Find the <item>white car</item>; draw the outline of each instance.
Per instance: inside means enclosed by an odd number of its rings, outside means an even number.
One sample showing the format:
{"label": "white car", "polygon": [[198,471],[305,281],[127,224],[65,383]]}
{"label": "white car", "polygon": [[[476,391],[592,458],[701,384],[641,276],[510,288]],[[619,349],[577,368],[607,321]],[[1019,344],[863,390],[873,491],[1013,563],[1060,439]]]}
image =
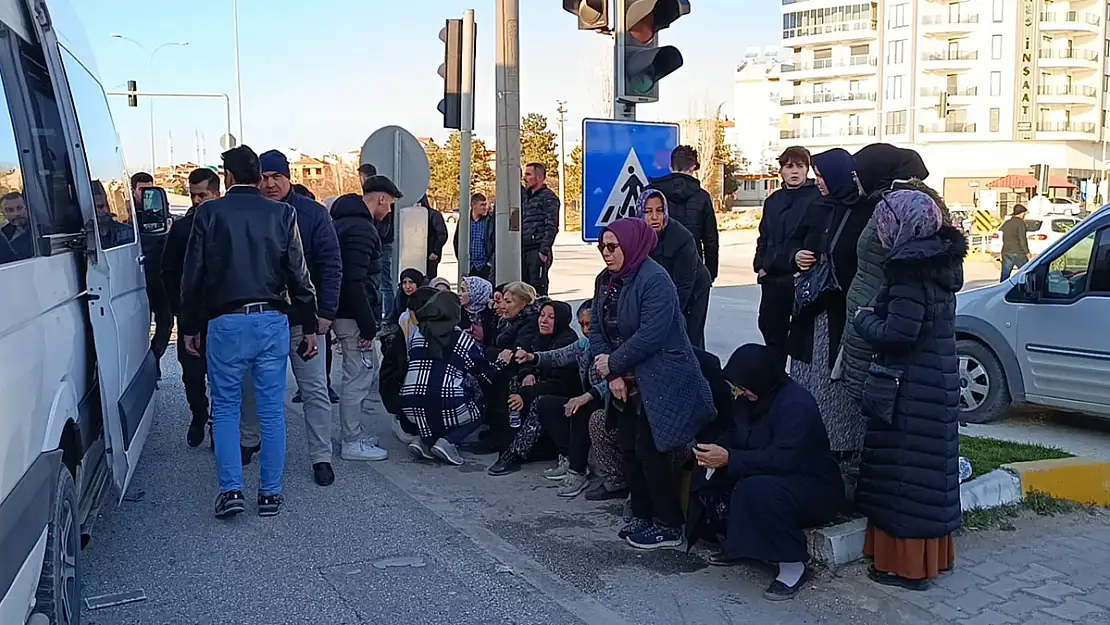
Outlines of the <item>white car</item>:
{"label": "white car", "polygon": [[[1055,215],[1050,215],[1042,218],[1033,218],[1025,219],[1030,254],[1035,257],[1041,254],[1050,246],[1062,237],[1081,221],[1078,217]],[[1003,240],[1001,230],[993,232],[990,247],[991,256],[996,259],[1000,259]]]}

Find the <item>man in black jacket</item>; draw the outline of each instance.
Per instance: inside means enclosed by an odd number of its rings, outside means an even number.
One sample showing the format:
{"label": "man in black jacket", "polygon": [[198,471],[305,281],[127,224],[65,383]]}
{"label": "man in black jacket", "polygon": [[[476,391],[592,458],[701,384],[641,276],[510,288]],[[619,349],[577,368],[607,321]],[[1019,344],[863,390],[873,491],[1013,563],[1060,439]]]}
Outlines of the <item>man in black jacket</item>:
{"label": "man in black jacket", "polygon": [[273,516],[280,512],[286,445],[284,401],[290,349],[290,322],[300,326],[305,340],[297,350],[305,360],[318,357],[316,296],[304,257],[295,210],[291,205],[265,198],[260,191],[261,175],[258,156],[248,146],[239,146],[222,154],[227,196],[206,202],[197,207],[185,257],[181,289],[181,327],[187,351],[200,357],[201,335],[207,322],[207,346],[208,377],[212,393],[215,448],[220,491],[215,504],[216,517],[232,516],[245,511],[242,459],[239,444],[239,423],[244,381],[248,374],[252,375],[262,436],[258,515]]}
{"label": "man in black jacket", "polygon": [[344,269],[344,277],[335,332],[342,349],[343,386],[339,404],[342,433],[342,457],[347,460],[362,461],[380,461],[388,458],[388,453],[377,445],[370,433],[369,421],[374,420],[367,408],[387,419],[387,414],[376,396],[380,362],[374,343],[381,317],[379,290],[381,251],[375,220],[384,216],[401,193],[389,179],[383,176],[372,176],[364,184],[364,196],[349,194],[338,198],[332,206],[332,214],[340,240]]}
{"label": "man in black jacket", "polygon": [[786,149],[778,159],[782,186],[765,200],[754,261],[754,268],[761,291],[758,325],[764,338],[764,344],[777,355],[784,368],[786,363],[786,343],[789,332],[795,294],[793,276],[799,269],[795,264],[794,257],[797,251],[790,241],[803,220],[810,205],[821,196],[820,191],[808,175],[810,168],[810,154],[806,148],[796,146]]}
{"label": "man in black jacket", "polygon": [[[220,180],[215,171],[207,168],[198,168],[189,174],[189,189],[192,206],[184,216],[174,221],[168,234],[164,248],[161,271],[161,281],[167,296],[172,314],[179,319],[182,315],[180,293],[185,255],[194,220],[197,207],[207,201],[220,197]],[[187,433],[187,442],[190,447],[197,447],[204,441],[204,429],[208,419],[208,404],[206,378],[207,365],[204,355],[204,331],[200,331],[201,343],[199,356],[191,354],[186,348],[183,333],[179,330],[177,337],[177,356],[182,368],[182,378],[192,417]]]}
{"label": "man in black jacket", "polygon": [[420,199],[419,205],[424,207],[428,212],[427,252],[428,256],[426,278],[430,280],[438,276],[438,267],[442,259],[443,250],[448,238],[446,223],[441,212],[431,207],[426,195]]}
{"label": "man in black jacket", "polygon": [[[163,287],[161,279],[161,265],[163,251],[167,236],[163,234],[157,235],[145,233],[140,227],[140,241],[143,254],[149,308],[155,322],[155,330],[151,343],[151,348],[158,360],[158,374],[161,375],[160,360],[168,346],[173,327],[173,315],[170,309],[168,297]],[[132,176],[130,181],[136,215],[142,211],[142,190],[155,186],[153,177],[147,172],[138,172]]]}
{"label": "man in black jacket", "polygon": [[546,185],[546,167],[539,163],[529,163],[525,168],[524,180],[525,187],[522,193],[521,228],[521,245],[522,257],[521,272],[522,280],[534,287],[539,295],[547,296],[549,288],[549,271],[553,261],[553,247],[558,231],[560,200]]}
{"label": "man in black jacket", "polygon": [[719,238],[716,219],[711,198],[701,187],[700,181],[693,175],[701,168],[696,150],[690,146],[680,145],[672,151],[671,160],[672,173],[662,177],[651,180],[649,187],[661,191],[667,200],[671,217],[686,227],[694,237],[698,247],[699,254],[714,281],[718,275],[719,259]]}
{"label": "man in black jacket", "polygon": [[[375,224],[378,230],[382,251],[381,265],[379,283],[383,317],[391,312],[393,308],[393,301],[396,285],[392,276],[393,248],[395,239],[393,205],[384,217],[375,219]],[[364,185],[368,179],[377,175],[377,171],[374,165],[369,163],[364,163],[359,166],[360,185]]]}
{"label": "man in black jacket", "polygon": [[[470,267],[467,275],[480,277],[492,283],[495,260],[495,243],[494,220],[491,208],[485,195],[481,193],[474,193],[471,199],[469,262]],[[459,256],[459,234],[460,228],[457,224],[453,238],[453,247],[457,259]]]}

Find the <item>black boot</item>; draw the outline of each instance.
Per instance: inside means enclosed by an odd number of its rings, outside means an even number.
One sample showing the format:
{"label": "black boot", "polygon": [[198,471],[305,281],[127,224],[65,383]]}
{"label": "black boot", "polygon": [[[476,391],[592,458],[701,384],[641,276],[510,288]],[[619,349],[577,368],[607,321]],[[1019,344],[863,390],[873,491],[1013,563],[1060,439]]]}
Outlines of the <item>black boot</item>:
{"label": "black boot", "polygon": [[505,476],[520,470],[520,459],[510,452],[505,451],[500,455],[496,463],[489,468],[487,472],[492,476]]}

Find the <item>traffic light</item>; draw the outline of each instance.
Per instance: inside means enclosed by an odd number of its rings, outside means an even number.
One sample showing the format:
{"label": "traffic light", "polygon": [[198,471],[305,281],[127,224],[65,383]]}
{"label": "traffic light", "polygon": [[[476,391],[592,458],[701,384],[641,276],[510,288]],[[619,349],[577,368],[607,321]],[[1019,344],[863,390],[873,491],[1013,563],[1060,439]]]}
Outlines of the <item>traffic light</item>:
{"label": "traffic light", "polygon": [[682,67],[683,63],[682,53],[675,46],[659,46],[656,35],[659,31],[667,28],[680,17],[690,12],[689,0],[618,0],[617,38],[617,70],[616,91],[617,99],[629,103],[651,103],[659,100],[658,81]]}
{"label": "traffic light", "polygon": [[138,107],[138,98],[136,94],[137,90],[137,82],[134,80],[127,80],[128,102],[128,107]]}
{"label": "traffic light", "polygon": [[565,10],[576,15],[579,21],[578,26],[579,30],[589,30],[603,32],[609,31],[609,0],[563,0]]}
{"label": "traffic light", "polygon": [[440,38],[445,44],[444,62],[439,69],[439,74],[444,80],[444,93],[438,107],[444,118],[444,128],[455,129],[461,129],[462,117],[462,62],[463,56],[462,19],[448,19],[445,26],[440,33]]}

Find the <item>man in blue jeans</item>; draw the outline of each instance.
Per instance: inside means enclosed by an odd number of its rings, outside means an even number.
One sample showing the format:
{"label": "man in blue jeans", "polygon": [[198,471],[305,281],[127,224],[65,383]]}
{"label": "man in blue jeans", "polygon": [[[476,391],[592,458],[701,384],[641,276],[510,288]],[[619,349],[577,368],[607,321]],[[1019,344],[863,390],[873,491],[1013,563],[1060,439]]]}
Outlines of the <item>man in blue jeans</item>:
{"label": "man in blue jeans", "polygon": [[231,517],[245,511],[242,462],[239,444],[239,422],[244,378],[249,370],[254,384],[262,441],[258,515],[275,516],[280,512],[286,444],[284,401],[290,345],[290,323],[301,326],[304,337],[302,358],[310,359],[318,353],[316,297],[304,256],[294,208],[288,204],[267,199],[260,192],[261,175],[258,157],[248,146],[240,146],[223,153],[226,196],[198,205],[185,256],[181,288],[180,330],[184,335],[187,352],[200,356],[200,334],[207,322],[206,345],[209,383],[213,401],[213,434],[219,479],[219,493],[214,507],[217,518]]}

